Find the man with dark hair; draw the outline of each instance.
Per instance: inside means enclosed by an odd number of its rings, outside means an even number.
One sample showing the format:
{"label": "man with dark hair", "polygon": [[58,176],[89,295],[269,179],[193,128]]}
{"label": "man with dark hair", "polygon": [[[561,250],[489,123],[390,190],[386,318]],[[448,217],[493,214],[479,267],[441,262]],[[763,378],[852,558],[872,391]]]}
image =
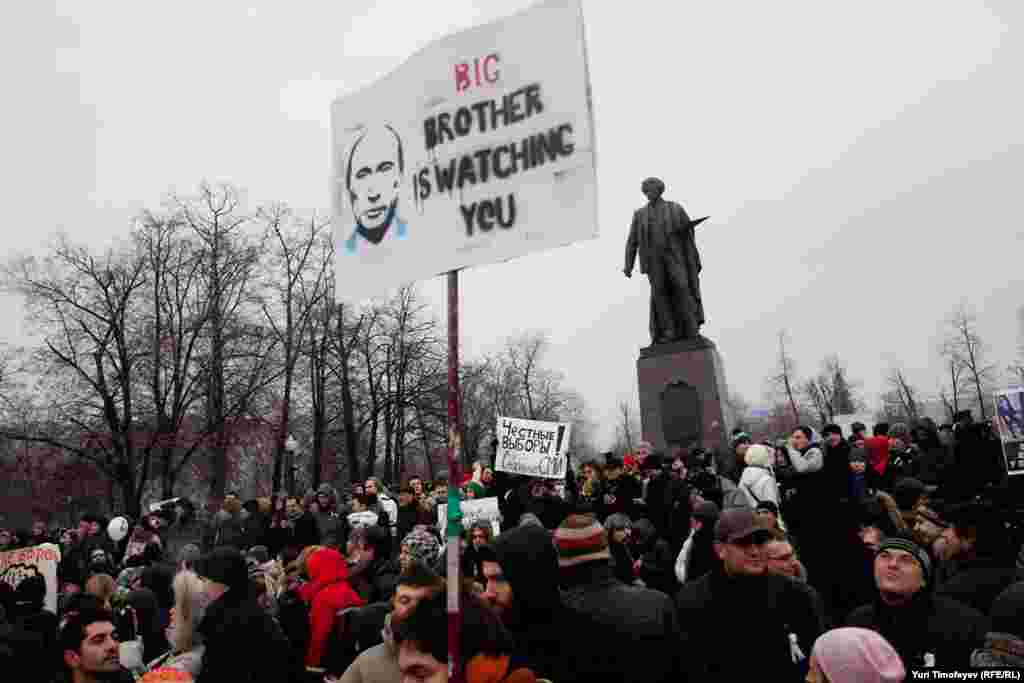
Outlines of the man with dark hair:
{"label": "man with dark hair", "polygon": [[[514,654],[514,640],[495,615],[486,608],[476,596],[463,592],[460,596],[462,615],[459,655],[467,681],[534,680],[535,676]],[[404,680],[414,680],[426,683],[448,682],[448,657],[446,595],[442,592],[420,603],[395,632],[395,641],[398,645],[400,671]]]}
{"label": "man with dark hair", "polygon": [[196,573],[204,580],[206,595],[211,601],[198,627],[206,647],[203,657],[202,671],[196,683],[217,683],[230,680],[262,680],[298,683],[304,679],[305,671],[302,661],[280,627],[259,604],[252,588],[245,559],[237,548],[228,546],[218,548],[199,561]]}
{"label": "man with dark hair", "polygon": [[350,579],[351,584],[367,604],[389,600],[393,593],[399,572],[397,563],[391,560],[392,548],[392,540],[389,532],[386,528],[376,525],[367,528],[360,533],[354,545],[354,563],[351,568]]}
{"label": "man with dark hair", "polygon": [[131,673],[120,666],[119,643],[115,628],[112,614],[105,610],[92,609],[88,608],[70,615],[59,632],[59,648],[69,683],[129,682],[133,680]]}
{"label": "man with dark hair", "polygon": [[400,190],[404,171],[404,158],[402,142],[396,131],[389,124],[364,131],[356,140],[350,149],[346,165],[345,190],[355,223],[351,236],[344,243],[346,253],[354,255],[366,248],[379,244],[390,235],[401,240],[407,236],[409,226],[399,215]]}
{"label": "man with dark hair", "polygon": [[968,503],[952,506],[946,510],[945,517],[951,524],[941,532],[946,545],[945,555],[954,573],[938,587],[936,594],[957,600],[987,615],[999,593],[1013,583],[1024,580],[1024,571],[1015,567],[1015,549],[1008,541],[1008,534],[998,511],[989,506],[978,503]]}
{"label": "man with dark hair", "polygon": [[[364,623],[353,624],[353,635],[361,651],[342,676],[341,683],[400,683],[401,677],[398,661],[398,651],[394,639],[394,632],[422,602],[444,592],[444,582],[436,573],[420,563],[415,563],[411,569],[399,577],[395,594],[391,601],[391,611],[385,618],[383,631],[378,623],[372,634],[364,633],[370,630]],[[357,610],[351,619],[355,622],[361,622],[361,613],[373,609],[373,604],[362,610]],[[366,642],[369,635],[376,636],[377,644]]]}
{"label": "man with dark hair", "polygon": [[558,555],[550,532],[539,526],[527,525],[508,530],[497,537],[492,544],[478,549],[477,556],[481,562],[485,588],[481,598],[498,616],[516,640],[517,651],[539,677],[562,680],[568,672],[562,670],[563,659],[562,652],[564,635],[570,627],[560,599]]}

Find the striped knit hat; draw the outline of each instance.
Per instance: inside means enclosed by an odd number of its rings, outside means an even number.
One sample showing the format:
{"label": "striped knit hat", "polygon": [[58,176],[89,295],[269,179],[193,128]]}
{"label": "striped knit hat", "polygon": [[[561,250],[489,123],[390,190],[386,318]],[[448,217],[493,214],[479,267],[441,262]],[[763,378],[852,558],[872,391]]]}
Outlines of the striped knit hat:
{"label": "striped knit hat", "polygon": [[609,561],[611,557],[608,545],[608,535],[604,528],[592,514],[574,514],[567,517],[554,532],[554,542],[559,554],[558,560],[560,568],[572,567],[583,563],[600,560]]}
{"label": "striped knit hat", "polygon": [[898,535],[894,535],[886,538],[880,545],[879,549],[879,553],[889,550],[900,550],[908,553],[918,562],[922,569],[924,584],[927,586],[931,580],[932,566],[930,558],[927,552],[912,540]]}

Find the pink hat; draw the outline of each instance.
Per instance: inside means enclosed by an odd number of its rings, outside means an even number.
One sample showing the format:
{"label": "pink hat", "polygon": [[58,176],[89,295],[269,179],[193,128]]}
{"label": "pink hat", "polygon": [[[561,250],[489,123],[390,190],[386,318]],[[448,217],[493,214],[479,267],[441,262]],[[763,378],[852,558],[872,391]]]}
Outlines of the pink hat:
{"label": "pink hat", "polygon": [[898,683],[904,680],[906,672],[899,656],[889,642],[876,632],[861,628],[845,627],[831,630],[819,637],[813,646],[812,658],[831,683]]}

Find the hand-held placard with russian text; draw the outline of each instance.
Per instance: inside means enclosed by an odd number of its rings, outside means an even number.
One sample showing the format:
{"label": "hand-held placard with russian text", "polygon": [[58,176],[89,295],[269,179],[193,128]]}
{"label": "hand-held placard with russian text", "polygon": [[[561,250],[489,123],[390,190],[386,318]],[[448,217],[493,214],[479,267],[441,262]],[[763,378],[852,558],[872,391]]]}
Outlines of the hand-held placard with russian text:
{"label": "hand-held placard with russian text", "polygon": [[534,477],[561,479],[566,475],[571,428],[572,424],[499,417],[497,424],[498,446],[496,460],[497,471]]}

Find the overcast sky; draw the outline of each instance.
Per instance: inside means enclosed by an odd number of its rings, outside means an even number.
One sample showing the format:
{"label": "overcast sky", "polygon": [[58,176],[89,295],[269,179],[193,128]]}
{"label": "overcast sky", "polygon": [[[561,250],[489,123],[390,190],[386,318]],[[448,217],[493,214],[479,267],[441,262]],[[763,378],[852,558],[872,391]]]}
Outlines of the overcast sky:
{"label": "overcast sky", "polygon": [[[1020,78],[1024,55],[1024,4],[1018,0],[822,1],[679,3],[637,0],[626,3],[585,0],[584,9],[594,97],[601,239],[463,274],[463,353],[488,351],[519,329],[548,329],[553,345],[549,359],[585,397],[604,441],[612,437],[615,407],[620,400],[637,401],[635,366],[638,349],[647,344],[648,284],[640,276],[627,281],[620,272],[631,211],[644,202],[638,187],[643,177],[657,174],[667,182],[666,197],[683,203],[691,215],[712,215],[698,231],[708,336],[719,345],[729,385],[755,405],[763,405],[764,381],[772,369],[777,331],[788,328],[799,371],[811,373],[826,354],[839,353],[873,405],[889,368],[901,364],[925,393],[939,387],[941,319],[963,298],[977,306],[982,331],[1001,367],[1011,361],[1018,341],[1015,308],[1022,303],[1024,232],[1019,200],[1024,167],[1024,109]],[[58,227],[99,248],[126,233],[131,216],[172,190],[189,192],[203,179],[229,181],[246,188],[252,201],[283,200],[302,210],[328,209],[330,101],[385,74],[433,39],[528,6],[527,0],[264,2],[26,2],[4,7],[0,70],[7,95],[0,110],[0,179],[5,189],[7,250],[33,250]],[[0,297],[4,342],[24,343],[19,301]],[[421,286],[442,315],[444,284],[440,277]],[[560,273],[557,282],[536,273]]]}

